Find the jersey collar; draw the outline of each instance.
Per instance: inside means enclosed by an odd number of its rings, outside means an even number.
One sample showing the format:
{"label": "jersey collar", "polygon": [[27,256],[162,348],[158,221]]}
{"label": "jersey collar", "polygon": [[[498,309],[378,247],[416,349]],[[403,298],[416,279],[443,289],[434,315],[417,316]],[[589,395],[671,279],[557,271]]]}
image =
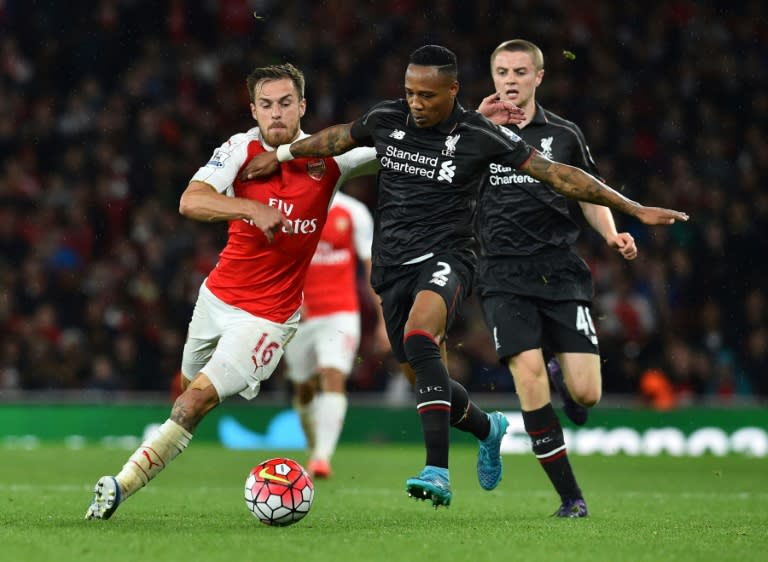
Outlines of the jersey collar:
{"label": "jersey collar", "polygon": [[533,118],[529,124],[541,125],[545,125],[549,122],[544,109],[537,101],[536,103],[536,110],[535,114]]}

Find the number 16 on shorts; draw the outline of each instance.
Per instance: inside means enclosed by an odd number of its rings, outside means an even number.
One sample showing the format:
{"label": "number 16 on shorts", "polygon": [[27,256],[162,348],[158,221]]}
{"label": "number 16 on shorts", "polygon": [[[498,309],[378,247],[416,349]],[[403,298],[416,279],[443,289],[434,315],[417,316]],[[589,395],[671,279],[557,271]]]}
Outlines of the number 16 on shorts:
{"label": "number 16 on shorts", "polygon": [[280,344],[274,341],[268,341],[269,333],[263,332],[252,351],[251,356],[251,360],[256,368],[261,368],[267,366],[272,360],[276,351],[280,348]]}

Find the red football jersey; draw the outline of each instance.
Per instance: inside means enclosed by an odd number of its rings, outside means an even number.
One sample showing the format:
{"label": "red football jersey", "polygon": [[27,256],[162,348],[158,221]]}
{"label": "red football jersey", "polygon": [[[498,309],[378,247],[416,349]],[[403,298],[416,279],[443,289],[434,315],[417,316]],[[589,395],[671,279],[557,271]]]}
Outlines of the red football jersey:
{"label": "red football jersey", "polygon": [[359,302],[357,290],[357,260],[369,260],[371,255],[371,246],[373,234],[373,220],[366,206],[359,201],[339,191],[334,197],[321,238],[310,264],[305,283],[303,316],[308,318],[342,312],[359,312]]}
{"label": "red football jersey", "polygon": [[276,233],[274,241],[270,244],[261,230],[245,220],[230,221],[227,244],[220,254],[220,259],[206,280],[207,287],[222,301],[255,315],[281,324],[292,316],[302,304],[302,294],[306,273],[325,224],[330,201],[342,181],[376,158],[372,148],[359,148],[333,158],[301,158],[282,163],[279,172],[269,177],[246,181],[238,180],[239,172],[253,156],[271,148],[262,144],[259,128],[235,135],[215,151],[210,161],[191,178],[209,184],[219,192],[232,196],[252,199],[281,210],[292,224],[292,235],[284,230]]}

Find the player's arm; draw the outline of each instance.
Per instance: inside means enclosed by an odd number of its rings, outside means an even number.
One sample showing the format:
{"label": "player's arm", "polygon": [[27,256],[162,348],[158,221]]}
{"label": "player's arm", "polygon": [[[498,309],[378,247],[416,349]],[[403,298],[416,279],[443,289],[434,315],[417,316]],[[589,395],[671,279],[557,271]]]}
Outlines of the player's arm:
{"label": "player's arm", "polygon": [[546,183],[555,190],[565,196],[582,201],[603,205],[635,217],[642,222],[649,225],[672,224],[678,220],[687,221],[689,217],[683,212],[656,207],[647,207],[629,199],[594,177],[576,167],[549,160],[537,152],[533,152],[530,158],[523,163],[520,169],[534,178]]}
{"label": "player's arm", "polygon": [[334,156],[344,153],[358,145],[351,135],[352,123],[330,126],[317,133],[288,145],[281,145],[274,151],[258,154],[247,164],[240,177],[244,179],[251,179],[271,174],[275,172],[279,163],[302,157],[323,157]]}
{"label": "player's arm", "polygon": [[634,238],[627,232],[617,232],[615,221],[610,209],[604,206],[580,201],[579,203],[583,214],[590,226],[603,237],[608,245],[619,252],[625,259],[632,260],[636,258],[638,253]]}
{"label": "player's arm", "polygon": [[287,218],[277,209],[250,199],[230,197],[216,191],[214,187],[203,182],[192,180],[180,197],[179,210],[181,215],[198,221],[211,222],[245,219],[263,231],[267,238],[271,243],[275,231],[281,226],[285,226],[288,232],[292,231],[291,225]]}

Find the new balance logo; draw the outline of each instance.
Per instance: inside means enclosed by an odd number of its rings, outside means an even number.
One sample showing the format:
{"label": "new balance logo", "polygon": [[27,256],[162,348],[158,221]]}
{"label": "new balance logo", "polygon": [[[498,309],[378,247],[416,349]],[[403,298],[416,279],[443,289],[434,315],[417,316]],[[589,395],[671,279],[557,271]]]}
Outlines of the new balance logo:
{"label": "new balance logo", "polygon": [[456,167],[451,159],[442,163],[439,172],[438,177],[438,181],[443,181],[451,183],[455,174]]}
{"label": "new balance logo", "polygon": [[396,129],[388,136],[397,140],[402,140],[405,136],[405,132],[401,130]]}

